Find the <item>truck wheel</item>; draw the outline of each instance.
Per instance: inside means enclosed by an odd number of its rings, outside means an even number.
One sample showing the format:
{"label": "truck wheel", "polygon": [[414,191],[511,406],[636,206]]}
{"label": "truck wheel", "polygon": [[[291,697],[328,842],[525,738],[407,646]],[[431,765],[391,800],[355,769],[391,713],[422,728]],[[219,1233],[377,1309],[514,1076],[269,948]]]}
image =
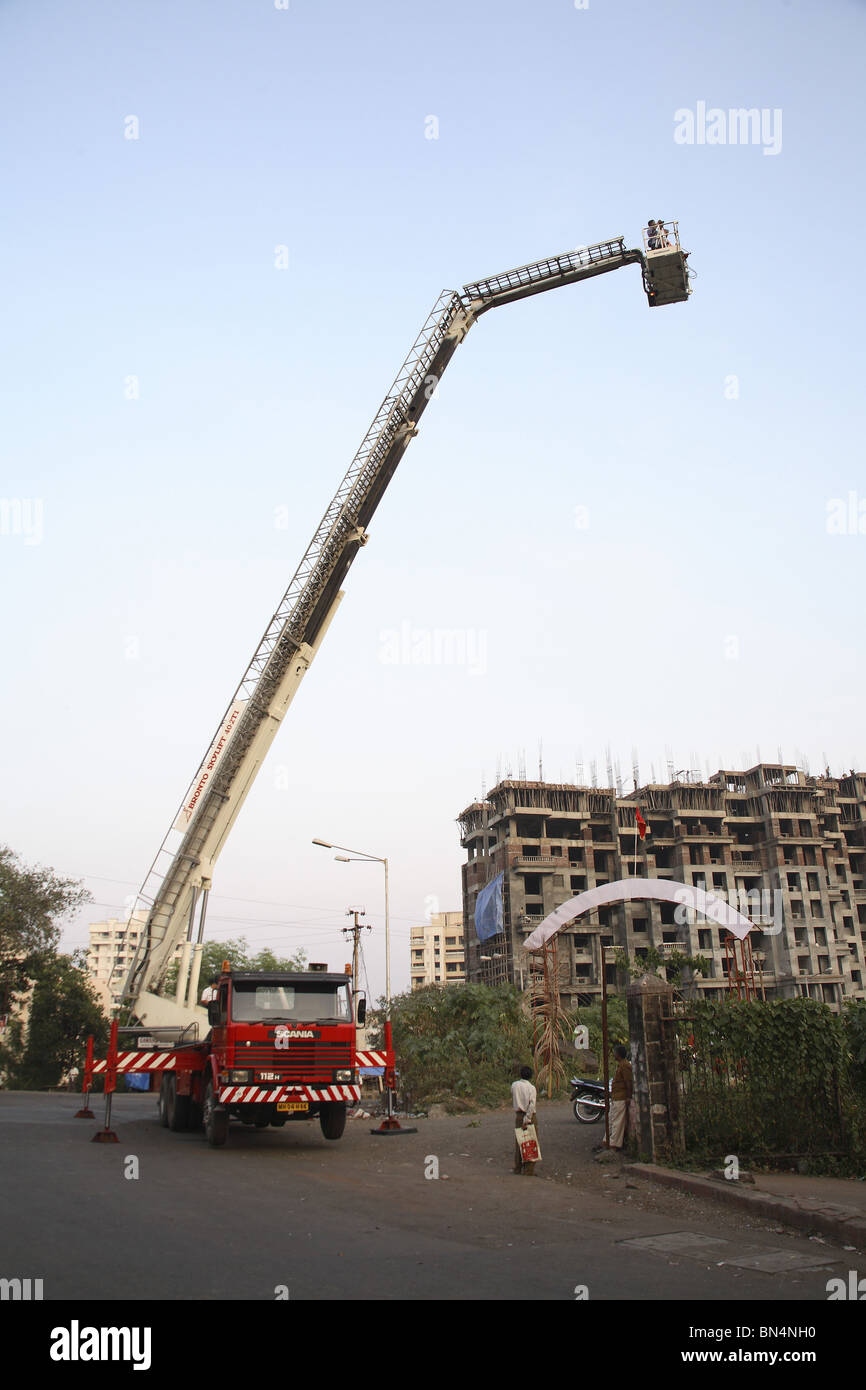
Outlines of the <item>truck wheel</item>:
{"label": "truck wheel", "polygon": [[216,1095],[212,1078],[209,1078],[206,1084],[203,1108],[203,1118],[205,1134],[208,1144],[212,1147],[220,1147],[225,1145],[228,1136],[229,1118],[227,1109],[219,1104]]}
{"label": "truck wheel", "polygon": [[177,1084],[175,1076],[167,1076],[164,1081],[168,1086],[165,1100],[168,1128],[174,1132],[185,1132],[189,1127],[190,1097],[177,1095]]}
{"label": "truck wheel", "polygon": [[328,1102],[321,1105],[319,1116],[322,1133],[327,1140],[337,1140],[341,1138],[345,1128],[347,1113],[346,1103]]}
{"label": "truck wheel", "polygon": [[188,1126],[190,1130],[201,1131],[203,1123],[203,1107],[201,1099],[197,1099],[190,1095],[189,1119]]}
{"label": "truck wheel", "polygon": [[167,1107],[166,1103],[169,1078],[168,1074],[163,1074],[161,1078],[161,1083],[158,1098],[158,1110],[159,1122],[161,1127],[168,1127],[168,1120]]}

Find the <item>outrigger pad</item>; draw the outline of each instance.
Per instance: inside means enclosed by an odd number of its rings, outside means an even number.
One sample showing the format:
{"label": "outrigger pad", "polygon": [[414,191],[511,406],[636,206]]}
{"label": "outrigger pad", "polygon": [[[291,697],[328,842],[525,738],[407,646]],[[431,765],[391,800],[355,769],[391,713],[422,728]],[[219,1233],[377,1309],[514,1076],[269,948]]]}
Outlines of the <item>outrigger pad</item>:
{"label": "outrigger pad", "polygon": [[104,1129],[96,1133],[93,1137],[91,1142],[98,1143],[118,1143],[119,1141],[115,1132]]}

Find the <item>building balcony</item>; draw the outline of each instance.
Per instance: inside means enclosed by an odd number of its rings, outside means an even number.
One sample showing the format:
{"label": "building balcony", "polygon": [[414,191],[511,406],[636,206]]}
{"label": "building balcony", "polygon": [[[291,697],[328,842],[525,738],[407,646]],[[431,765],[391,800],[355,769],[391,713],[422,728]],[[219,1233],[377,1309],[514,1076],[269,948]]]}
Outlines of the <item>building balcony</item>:
{"label": "building balcony", "polygon": [[564,856],[552,856],[548,855],[530,856],[522,855],[512,860],[510,867],[514,870],[526,870],[530,872],[544,872],[567,868],[569,864],[568,858]]}

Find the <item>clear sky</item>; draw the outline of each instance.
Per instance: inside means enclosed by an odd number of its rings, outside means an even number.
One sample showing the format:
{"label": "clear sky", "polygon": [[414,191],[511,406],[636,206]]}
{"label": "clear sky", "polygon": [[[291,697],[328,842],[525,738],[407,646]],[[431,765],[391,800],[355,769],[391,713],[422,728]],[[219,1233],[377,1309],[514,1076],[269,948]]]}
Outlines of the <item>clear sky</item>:
{"label": "clear sky", "polygon": [[[650,312],[634,267],[486,315],[460,348],[376,516],[339,613],[221,858],[210,911],[210,932],[342,964],[345,907],[363,902],[374,930],[366,946],[373,994],[383,987],[381,868],[341,864],[309,842],[316,836],[391,859],[394,987],[408,984],[408,927],[430,911],[460,908],[457,814],[520,764],[554,781],[605,773],[608,745],[629,783],[634,748],[642,776],[783,757],[836,771],[866,764],[862,710],[866,505],[862,259],[865,6],[861,0],[737,0],[721,5],[603,0],[443,0],[436,5],[347,0],[149,0],[6,0],[0,9],[2,357],[3,811],[0,839],[28,860],[85,880],[96,901],[67,931],[70,948],[137,889],[254,648],[370,421],[440,289],[620,233],[634,246],[648,217],[677,219],[697,277],[690,302]],[[741,142],[731,109],[764,113],[754,142]],[[448,659],[432,660],[442,631],[459,636]]]}

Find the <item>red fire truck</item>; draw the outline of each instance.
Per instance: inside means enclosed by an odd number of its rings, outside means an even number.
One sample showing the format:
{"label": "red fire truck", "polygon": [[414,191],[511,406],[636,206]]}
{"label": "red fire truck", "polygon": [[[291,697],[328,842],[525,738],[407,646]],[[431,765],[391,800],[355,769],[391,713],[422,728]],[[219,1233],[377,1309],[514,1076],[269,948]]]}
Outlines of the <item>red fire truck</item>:
{"label": "red fire truck", "polygon": [[[116,1074],[160,1073],[159,1114],[161,1124],[174,1132],[202,1128],[211,1147],[220,1147],[227,1142],[230,1118],[258,1128],[281,1127],[289,1121],[318,1118],[324,1138],[335,1141],[343,1135],[348,1107],[360,1100],[359,1066],[386,1067],[386,1053],[356,1051],[355,1007],[359,1025],[365,1022],[366,999],[353,1000],[350,971],[339,975],[318,964],[303,972],[234,973],[224,961],[222,973],[204,993],[211,1030],[203,1042],[168,1036],[173,1029],[129,1030],[125,1051],[117,1048],[115,1032],[107,1061],[93,1063],[90,1072],[105,1075],[110,1087]],[[85,1090],[90,1089],[90,1076],[85,1071]],[[386,1068],[386,1081],[394,1082]]]}
{"label": "red fire truck", "polygon": [[[368,527],[449,361],[479,317],[498,306],[634,265],[639,267],[650,307],[686,301],[691,291],[686,252],[681,250],[676,222],[645,232],[645,250],[626,247],[622,236],[572,250],[442,293],[433,307],[321,521],[224,714],[129,913],[127,935],[115,965],[128,973],[117,997],[139,1037],[133,1053],[116,1051],[117,1025],[113,1025],[110,1057],[96,1068],[106,1072],[106,1090],[118,1071],[163,1071],[162,1116],[171,1129],[181,1129],[203,1118],[210,1143],[224,1144],[230,1115],[257,1125],[280,1124],[294,1116],[317,1115],[327,1138],[340,1137],[348,1101],[357,1097],[357,1067],[347,978],[324,973],[257,978],[224,971],[207,1012],[200,1006],[199,983],[208,899],[218,857],[287,711],[328,630],[342,598],[341,582],[369,538]],[[383,1053],[389,1122],[395,1072],[389,1018],[385,1020]],[[168,976],[178,960],[173,996],[167,995]],[[386,996],[390,1006],[390,966],[386,963]]]}

